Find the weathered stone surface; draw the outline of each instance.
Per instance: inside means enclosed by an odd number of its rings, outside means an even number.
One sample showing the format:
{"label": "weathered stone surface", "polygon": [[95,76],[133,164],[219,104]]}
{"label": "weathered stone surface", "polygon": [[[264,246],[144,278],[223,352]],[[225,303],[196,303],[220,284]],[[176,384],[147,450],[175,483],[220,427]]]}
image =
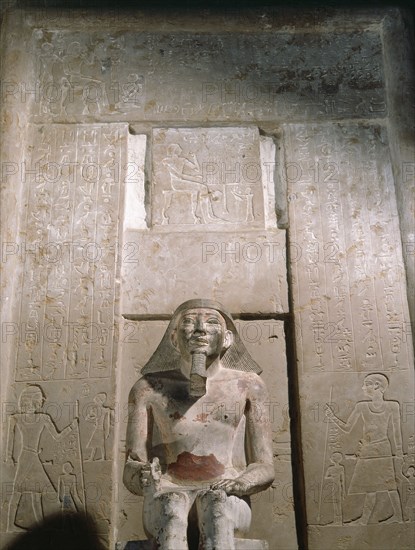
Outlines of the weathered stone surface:
{"label": "weathered stone surface", "polygon": [[293,263],[295,291],[294,295],[297,321],[300,326],[298,338],[301,366],[303,373],[391,371],[407,370],[412,361],[412,346],[405,277],[393,180],[385,127],[374,125],[330,124],[330,126],[298,125],[287,127],[287,178],[290,183],[291,240],[298,253]]}
{"label": "weathered stone surface", "polygon": [[[331,9],[296,11],[273,10],[172,14],[40,10],[10,13],[3,21],[1,77],[2,293],[2,443],[18,464],[2,461],[1,540],[5,545],[39,516],[76,507],[92,512],[108,548],[118,540],[145,539],[141,524],[131,522],[140,516],[140,502],[112,480],[112,456],[121,470],[122,449],[112,450],[125,426],[124,398],[163,331],[163,324],[178,303],[192,296],[208,296],[226,302],[233,314],[267,316],[288,311],[284,233],[275,228],[287,228],[286,187],[290,200],[289,280],[295,312],[306,489],[310,548],[380,547],[413,547],[413,404],[412,353],[405,291],[413,301],[413,97],[412,45],[403,14],[393,9],[347,11]],[[170,212],[173,223],[163,225],[157,189],[168,191],[171,178],[162,162],[168,155],[162,150],[173,134],[186,156],[194,150],[183,140],[193,129],[197,156],[209,160],[200,144],[200,135],[255,135],[250,152],[261,165],[261,192],[256,180],[250,188],[242,178],[229,217],[217,223],[194,223],[186,194],[174,196]],[[386,374],[389,384],[382,399],[376,397],[381,407],[399,409],[400,419],[385,435],[393,453],[399,432],[403,443],[403,467],[393,458],[403,522],[389,524],[383,520],[394,517],[395,488],[383,484],[367,526],[347,524],[365,510],[365,492],[349,494],[355,471],[363,467],[356,448],[369,423],[360,419],[350,433],[343,433],[336,423],[346,422],[352,413],[373,404],[361,389],[368,373]],[[276,484],[253,503],[252,537],[273,540],[273,546],[296,547],[290,488],[277,481],[290,479],[287,438],[276,462]],[[29,462],[32,467],[29,479],[46,489],[39,506],[39,491],[30,484],[19,499],[23,471]],[[37,421],[31,434],[33,461],[20,451],[29,418]],[[235,149],[222,151],[213,143],[211,148],[228,170],[236,167]],[[118,282],[122,266],[122,312],[130,316],[117,330]],[[305,517],[298,514],[300,546],[304,546]],[[336,419],[325,422],[324,406],[330,401]],[[135,342],[138,328],[150,322],[144,341]],[[223,200],[211,201],[217,218],[223,213]],[[166,129],[168,140],[158,148],[154,138]],[[209,199],[224,189],[214,180]],[[295,382],[295,360],[289,355],[289,372]],[[346,496],[337,499],[343,471]],[[251,193],[255,228],[248,221]],[[22,416],[20,400],[34,409]],[[402,266],[401,246],[406,263],[406,281]],[[300,462],[293,478],[302,478]],[[268,349],[260,343],[251,354]],[[106,140],[119,131],[119,141]],[[252,325],[244,336],[252,339]],[[301,508],[301,490],[296,503]]]}
{"label": "weathered stone surface", "polygon": [[296,318],[304,460],[310,544],[312,548],[328,548],[339,545],[341,540],[348,540],[351,548],[357,539],[374,548],[385,548],[393,543],[399,525],[399,547],[409,548],[413,541],[413,526],[405,523],[411,521],[412,466],[414,462],[413,387],[413,355],[398,221],[386,132],[381,126],[339,124],[327,126],[290,126],[286,131],[288,161],[296,171],[290,185],[290,217],[292,225],[291,240],[301,249],[301,255],[294,264],[294,312]]}
{"label": "weathered stone surface", "polygon": [[23,168],[26,184],[24,201],[27,207],[20,230],[22,235],[17,244],[24,268],[19,324],[22,329],[18,335],[18,351],[16,363],[16,381],[62,380],[109,377],[115,352],[114,339],[114,308],[116,296],[116,271],[119,215],[122,185],[122,167],[125,163],[127,125],[55,125],[32,127]]}
{"label": "weathered stone surface", "polygon": [[[233,313],[244,312],[283,313],[288,312],[288,303],[285,264],[285,247],[284,230],[268,230],[231,233],[183,233],[129,232],[124,235],[122,272],[123,282],[123,313],[131,317],[135,314],[170,315],[179,301],[191,297],[200,297],[207,295],[218,300],[228,299],[228,307]],[[250,291],[241,296],[239,286],[250,280]],[[155,270],[160,270],[162,276],[154,277]]]}
{"label": "weathered stone surface", "polygon": [[407,23],[404,14],[394,12],[389,14],[385,17],[383,34],[385,58],[385,75],[387,84],[389,109],[389,121],[388,132],[390,143],[390,152],[393,163],[397,203],[399,215],[403,255],[407,276],[409,310],[411,317],[413,338],[415,333],[415,229],[414,225],[415,195],[415,74],[413,70],[415,51],[409,37],[405,30]]}
{"label": "weathered stone surface", "polygon": [[[262,187],[263,173],[267,167],[262,165],[260,155],[260,136],[257,128],[171,128],[169,129],[155,129],[153,133],[152,156],[154,188],[152,198],[152,226],[164,226],[168,231],[192,229],[205,231],[212,227],[225,230],[247,227],[251,229],[264,226],[265,217],[264,206],[268,204],[267,189]],[[273,171],[273,166],[268,166],[268,172]]]}
{"label": "weathered stone surface", "polygon": [[[102,120],[125,120],[226,121],[230,120],[273,121],[288,117],[317,118],[345,117],[350,118],[371,118],[386,114],[386,105],[381,42],[378,32],[337,31],[325,33],[324,37],[308,32],[289,33],[252,32],[248,34],[184,32],[167,33],[128,29],[120,35],[106,30],[66,30],[34,31],[30,46],[38,61],[33,76],[28,85],[37,90],[38,99],[34,115],[36,120],[81,121],[80,117]],[[228,62],[225,52],[233,52]]]}
{"label": "weathered stone surface", "polygon": [[[18,304],[13,322],[9,323],[9,335],[13,338],[15,354],[11,367],[12,384],[8,394],[6,457],[8,461],[1,478],[10,483],[11,490],[2,495],[2,528],[11,532],[28,527],[54,511],[87,511],[93,516],[102,535],[107,537],[110,514],[112,453],[114,429],[114,403],[115,393],[113,367],[116,350],[115,323],[118,296],[116,278],[119,223],[122,177],[128,131],[125,124],[69,125],[31,126],[21,169],[23,188],[18,237],[13,250],[18,257],[20,288],[15,297]],[[37,425],[32,434],[31,424]]]}
{"label": "weathered stone surface", "polygon": [[[276,209],[282,224],[286,223],[286,211],[279,176],[275,143],[272,138],[260,136],[257,128],[242,128],[166,128],[153,130],[150,149],[152,161],[151,178],[153,182],[145,219],[142,212],[134,216],[134,198],[138,205],[140,195],[144,203],[142,177],[137,174],[137,182],[127,181],[126,198],[127,219],[122,246],[123,313],[130,317],[136,315],[170,315],[180,299],[185,300],[192,296],[212,296],[219,300],[226,299],[229,308],[234,312],[288,313],[288,297],[285,262],[285,232],[277,229]],[[241,303],[238,281],[242,286],[246,280],[252,281],[250,292]],[[142,138],[136,156],[141,159],[136,170],[142,175],[145,142]],[[131,145],[140,136],[129,136],[129,167],[132,158]],[[155,271],[164,273],[163,277],[152,277]],[[134,232],[129,228],[144,229]],[[211,276],[205,277],[207,269]]]}
{"label": "weathered stone surface", "polygon": [[[285,337],[282,322],[273,320],[261,321],[244,321],[236,320],[235,325],[246,347],[253,358],[264,370],[261,377],[266,383],[270,397],[270,402],[266,404],[266,410],[262,411],[263,415],[270,415],[272,426],[274,462],[276,478],[270,489],[251,497],[253,517],[249,536],[258,538],[266,530],[270,549],[280,543],[284,548],[296,548],[296,542],[292,534],[294,530],[294,520],[292,492],[290,433],[288,410],[288,395],[285,353]],[[121,416],[119,453],[124,453],[125,443],[126,417],[127,404],[126,400],[130,386],[140,377],[140,372],[165,332],[167,322],[148,321],[144,322],[126,321],[120,333],[128,336],[123,339],[123,375],[119,392],[123,397],[120,404]],[[119,524],[119,540],[132,540],[135,534],[141,539],[144,535],[140,527],[141,502],[142,498],[132,495],[122,485],[122,461],[119,476],[119,491],[117,499],[120,504],[118,526]],[[235,407],[230,407],[225,411],[225,404],[217,403],[224,414],[235,414]],[[258,409],[257,421],[262,417]]]}

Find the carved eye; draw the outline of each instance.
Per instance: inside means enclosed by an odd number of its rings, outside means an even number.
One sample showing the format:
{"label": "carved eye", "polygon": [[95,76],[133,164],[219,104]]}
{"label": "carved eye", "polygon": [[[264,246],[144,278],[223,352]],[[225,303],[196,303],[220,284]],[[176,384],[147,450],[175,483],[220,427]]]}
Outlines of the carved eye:
{"label": "carved eye", "polygon": [[194,322],[195,322],[193,318],[189,317],[186,317],[182,319],[182,324],[187,325],[194,324]]}
{"label": "carved eye", "polygon": [[206,321],[210,324],[220,324],[218,319],[214,317],[210,318]]}

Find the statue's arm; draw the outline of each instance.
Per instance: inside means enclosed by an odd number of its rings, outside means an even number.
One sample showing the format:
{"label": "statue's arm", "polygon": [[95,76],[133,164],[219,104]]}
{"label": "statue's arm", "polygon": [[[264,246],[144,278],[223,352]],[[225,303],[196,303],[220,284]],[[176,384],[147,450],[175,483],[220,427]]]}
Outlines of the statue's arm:
{"label": "statue's arm", "polygon": [[250,393],[245,412],[246,420],[246,441],[247,459],[248,465],[245,471],[238,479],[248,484],[248,492],[244,494],[252,494],[263,490],[270,486],[275,476],[273,461],[271,421],[270,416],[270,402],[265,384],[258,375],[256,382],[250,386]]}
{"label": "statue's arm", "polygon": [[148,460],[147,445],[149,436],[148,429],[148,408],[146,396],[149,390],[144,380],[140,379],[132,388],[129,396],[128,407],[128,419],[126,441],[126,462],[124,467],[123,480],[124,484],[131,493],[141,495],[142,493],[142,485],[140,480],[140,476],[143,466],[148,465]]}
{"label": "statue's arm", "polygon": [[272,448],[272,435],[270,422],[269,403],[268,394],[265,385],[259,377],[254,381],[250,381],[250,388],[245,411],[246,421],[246,433],[247,467],[236,479],[225,479],[211,485],[213,489],[223,489],[228,494],[239,496],[250,495],[264,490],[270,486],[275,477]]}

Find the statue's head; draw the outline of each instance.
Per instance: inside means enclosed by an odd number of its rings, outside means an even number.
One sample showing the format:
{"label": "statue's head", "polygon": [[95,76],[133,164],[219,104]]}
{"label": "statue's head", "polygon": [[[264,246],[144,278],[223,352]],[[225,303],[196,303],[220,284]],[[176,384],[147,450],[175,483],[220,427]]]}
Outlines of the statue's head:
{"label": "statue's head", "polygon": [[189,362],[194,353],[203,354],[209,364],[219,357],[229,348],[233,341],[233,334],[231,330],[227,329],[225,318],[216,309],[205,307],[191,307],[182,311],[177,317],[176,324],[171,335],[171,340],[174,347],[181,355],[184,360]]}
{"label": "statue's head", "polygon": [[220,302],[204,299],[194,299],[185,302],[176,309],[163,338],[153,355],[143,369],[142,374],[146,374],[179,369],[182,359],[189,361],[192,355],[199,354],[206,355],[208,365],[219,357],[224,368],[254,372],[258,374],[263,372],[249,354],[240,338],[231,316]]}

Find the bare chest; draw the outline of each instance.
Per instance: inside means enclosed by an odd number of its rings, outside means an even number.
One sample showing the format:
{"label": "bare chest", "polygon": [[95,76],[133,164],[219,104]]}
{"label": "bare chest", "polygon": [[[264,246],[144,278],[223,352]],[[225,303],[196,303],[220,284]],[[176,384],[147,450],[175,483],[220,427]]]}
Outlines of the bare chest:
{"label": "bare chest", "polygon": [[190,433],[199,429],[203,426],[205,430],[210,427],[233,430],[238,427],[243,418],[247,404],[246,391],[239,390],[236,381],[214,382],[207,383],[207,390],[205,395],[197,399],[190,397],[187,390],[188,385],[186,382],[164,388],[164,390],[152,404],[153,418],[160,429],[175,432],[185,432]]}

